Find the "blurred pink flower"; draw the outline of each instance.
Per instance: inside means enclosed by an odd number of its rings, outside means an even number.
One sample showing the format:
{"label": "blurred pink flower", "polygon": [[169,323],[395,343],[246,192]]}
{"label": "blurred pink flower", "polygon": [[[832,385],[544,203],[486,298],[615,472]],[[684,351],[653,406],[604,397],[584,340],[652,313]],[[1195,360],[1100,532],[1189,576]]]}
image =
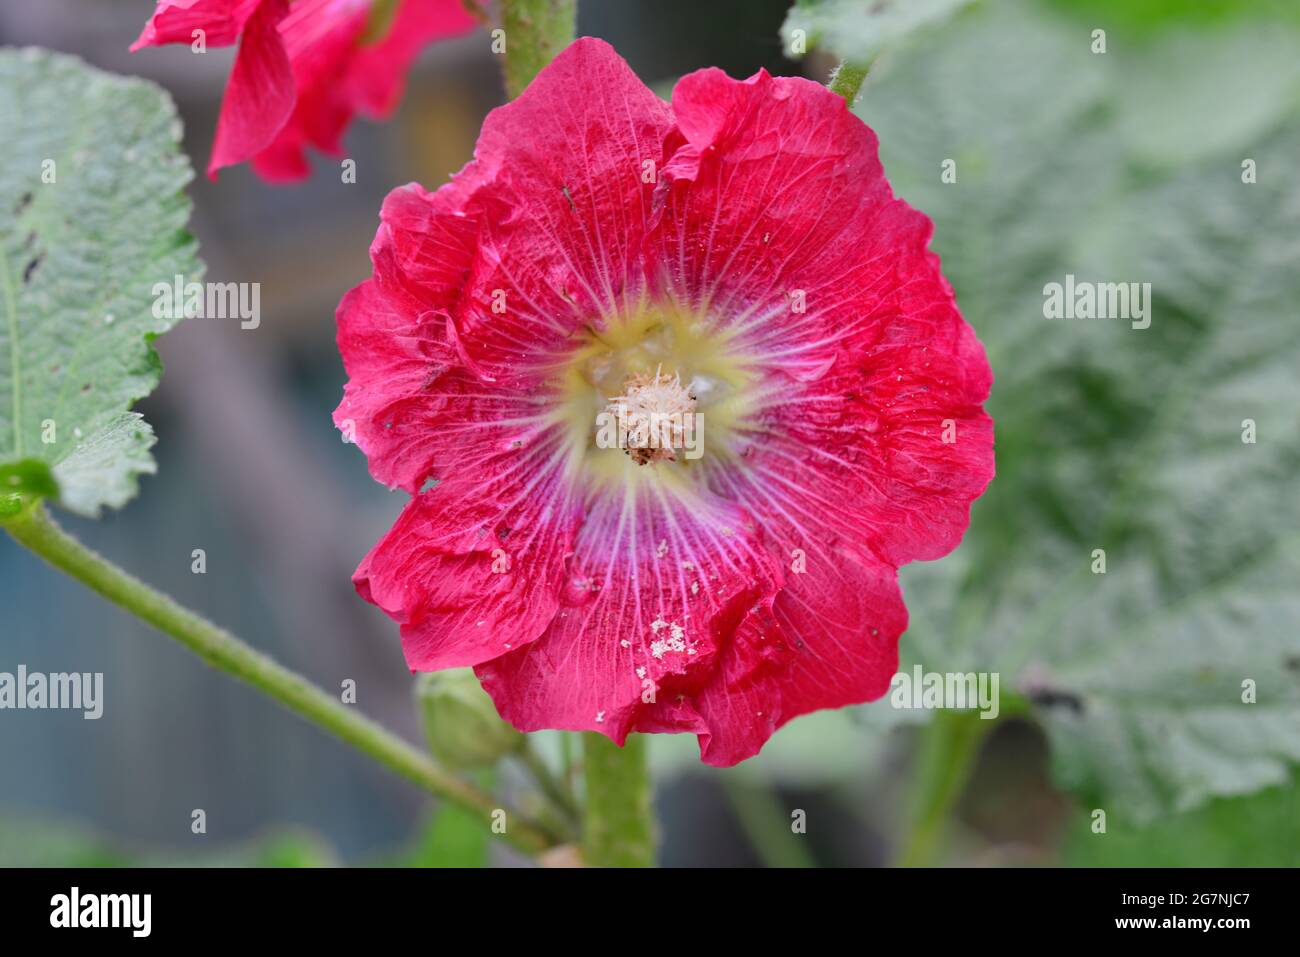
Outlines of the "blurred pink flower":
{"label": "blurred pink flower", "polygon": [[376,43],[364,40],[373,0],[163,0],[159,0],[157,9],[131,49],[174,43],[195,44],[200,36],[206,48],[241,44],[226,90],[207,173],[214,179],[219,168],[251,160],[256,173],[269,181],[294,181],[310,174],[305,152],[308,145],[335,156],[342,154],[341,137],[356,112],[379,119],[388,117],[400,101],[407,69],[428,43],[467,32],[476,24],[458,0],[401,0],[390,28]]}

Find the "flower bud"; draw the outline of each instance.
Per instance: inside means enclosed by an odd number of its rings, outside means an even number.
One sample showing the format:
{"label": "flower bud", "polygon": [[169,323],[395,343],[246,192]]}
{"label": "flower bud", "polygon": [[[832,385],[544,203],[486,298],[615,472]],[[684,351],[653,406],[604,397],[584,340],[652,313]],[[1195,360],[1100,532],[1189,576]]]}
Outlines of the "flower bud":
{"label": "flower bud", "polygon": [[416,686],[416,696],[429,749],[437,759],[452,769],[466,769],[489,766],[523,746],[525,736],[500,718],[490,698],[480,685],[471,668],[462,668],[418,675]]}

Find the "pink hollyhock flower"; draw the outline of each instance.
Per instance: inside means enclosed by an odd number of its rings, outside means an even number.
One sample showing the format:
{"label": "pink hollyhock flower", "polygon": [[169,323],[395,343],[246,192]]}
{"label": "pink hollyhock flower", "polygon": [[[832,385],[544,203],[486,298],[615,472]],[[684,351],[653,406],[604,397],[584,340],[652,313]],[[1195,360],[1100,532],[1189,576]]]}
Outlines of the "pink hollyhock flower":
{"label": "pink hollyhock flower", "polygon": [[221,110],[207,174],[213,179],[220,168],[250,160],[258,174],[271,181],[298,180],[309,174],[305,148],[311,145],[334,156],[342,154],[341,137],[356,112],[377,118],[389,117],[400,100],[406,71],[422,49],[432,41],[464,33],[476,25],[459,0],[401,0],[389,30],[378,42],[368,43],[366,33],[373,0],[158,0],[157,9],[131,50],[171,43],[194,44],[199,30],[206,47],[240,45]]}
{"label": "pink hollyhock flower", "polygon": [[[350,380],[334,420],[366,452],[373,477],[414,497],[353,576],[358,592],[400,623],[406,661],[417,671],[472,665],[504,718],[520,729],[598,730],[620,744],[630,731],[696,733],[704,762],[727,766],[755,754],[778,726],[803,713],[872,700],[887,692],[907,618],[895,571],[905,561],[943,557],[963,536],[971,504],[993,476],[992,423],[982,409],[992,373],[928,246],[932,222],[894,197],[878,161],[875,135],[822,85],[759,73],[742,83],[712,68],[682,78],[669,105],[656,98],[605,42],[582,38],[560,55],[519,98],[486,118],[473,162],[434,194],[410,184],[387,197],[371,252],[375,274],[340,303],[338,342]],[[639,433],[638,414],[689,415],[660,431],[661,444],[611,448]]]}

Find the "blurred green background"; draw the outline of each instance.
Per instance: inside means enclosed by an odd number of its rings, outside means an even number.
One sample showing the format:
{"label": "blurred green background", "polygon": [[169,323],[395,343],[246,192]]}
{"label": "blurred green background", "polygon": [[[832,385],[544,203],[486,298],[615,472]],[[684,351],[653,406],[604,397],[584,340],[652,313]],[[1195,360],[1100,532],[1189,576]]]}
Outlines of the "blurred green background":
{"label": "blurred green background", "polygon": [[[581,3],[580,32],[607,38],[662,95],[683,72],[714,64],[742,77],[758,69],[823,78],[840,55],[872,63],[855,111],[879,133],[886,171],[898,193],[936,219],[935,250],[994,366],[999,478],[975,507],[967,542],[949,559],[902,571],[913,626],[901,643],[905,666],[1000,673],[1005,714],[970,743],[970,780],[952,784],[951,826],[934,832],[930,860],[956,865],[1293,865],[1300,862],[1300,594],[1300,500],[1295,481],[1300,445],[1300,5],[1263,0],[981,0],[828,0],[798,4],[782,36],[786,1]],[[428,50],[394,122],[356,125],[347,141],[359,182],[345,186],[328,158],[302,187],[270,188],[242,167],[193,183],[194,225],[212,281],[261,282],[263,325],[253,333],[232,324],[185,323],[158,343],[168,372],[143,409],[157,431],[159,472],[123,512],[66,524],[91,546],[329,688],[354,678],[361,709],[416,739],[419,726],[394,626],[352,593],[350,571],[403,505],[378,485],[328,421],[344,381],[334,344],[333,306],[369,270],[366,252],[384,193],[409,179],[433,188],[470,157],[481,117],[503,97],[486,33]],[[458,815],[441,813],[413,790],[49,570],[0,541],[0,669],[104,671],[107,704],[101,721],[45,711],[0,716],[0,865],[182,863],[281,865],[518,863]],[[653,739],[663,863],[673,866],[890,864],[927,814],[924,786],[958,765],[970,720],[895,711],[885,702],[793,721],[754,760],[727,772],[699,766],[693,738]],[[186,122],[186,151],[203,168],[231,51],[197,58],[181,47],[127,54],[152,0],[50,0],[0,6],[0,42],[70,51],[107,70],[151,77],[173,92]],[[1043,285],[1069,274],[1098,281],[1153,283],[1153,325],[1043,319]],[[884,28],[901,8],[934,18],[898,36]],[[786,59],[792,29],[804,29],[813,47],[803,60]],[[207,549],[208,574],[190,574],[190,551]],[[1107,575],[1090,574],[1092,549],[1107,549]],[[207,834],[190,833],[192,809],[207,811]],[[1243,419],[1258,422],[1258,443],[1240,442]],[[807,834],[791,833],[793,810],[807,812]],[[1240,701],[1243,679],[1259,686],[1255,704]],[[1106,810],[1106,833],[1089,828],[1093,809]],[[1258,181],[1242,183],[1244,160],[1254,160]],[[940,181],[950,158],[958,181]]]}

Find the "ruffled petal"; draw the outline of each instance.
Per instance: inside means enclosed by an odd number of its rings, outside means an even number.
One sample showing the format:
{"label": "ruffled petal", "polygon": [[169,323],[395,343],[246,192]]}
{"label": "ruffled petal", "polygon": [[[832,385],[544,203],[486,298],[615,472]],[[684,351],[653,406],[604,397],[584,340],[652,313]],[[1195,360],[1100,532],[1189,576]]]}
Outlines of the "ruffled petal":
{"label": "ruffled petal", "polygon": [[[465,454],[466,432],[479,443],[502,439],[491,430],[527,414],[529,398],[505,393],[488,393],[458,366],[455,350],[447,338],[447,316],[459,300],[475,250],[476,222],[465,213],[465,203],[473,188],[472,178],[463,176],[431,195],[415,185],[392,191],[384,203],[379,231],[370,250],[376,275],[346,295],[338,309],[338,344],[349,379],[334,418],[341,431],[367,454],[372,475],[383,484],[415,493],[430,475],[448,476],[458,455]],[[470,422],[486,423],[487,430],[462,427]]]}
{"label": "ruffled petal", "polygon": [[877,158],[876,137],[833,93],[810,81],[757,75],[742,83],[714,69],[683,77],[674,92],[674,111],[684,141],[668,165],[658,199],[664,220],[657,232],[671,285],[701,304],[736,339],[739,351],[767,376],[750,430],[739,437],[740,466],[716,481],[731,495],[805,543],[829,523],[867,559],[895,567],[910,560],[938,558],[956,546],[968,523],[969,505],[993,477],[992,424],[981,408],[992,381],[982,347],[958,311],[929,244],[933,224],[894,196]]}
{"label": "ruffled petal", "polygon": [[484,185],[476,195],[482,226],[478,254],[462,305],[454,316],[458,340],[466,358],[485,380],[523,388],[548,366],[576,329],[589,322],[598,326],[646,287],[642,245],[650,222],[653,185],[650,175],[663,162],[664,140],[672,126],[667,106],[649,91],[607,43],[583,37],[562,52],[516,100],[490,113],[484,123],[473,166]]}
{"label": "ruffled petal", "polygon": [[885,695],[898,664],[898,640],[908,623],[895,569],[878,564],[863,564],[853,554],[840,552],[827,561],[812,560],[802,572],[789,574],[773,602],[753,608],[736,632],[712,679],[691,698],[690,704],[700,718],[699,737],[702,761],[713,766],[730,766],[755,755],[778,728],[795,717],[818,710],[865,703]]}
{"label": "ruffled petal", "polygon": [[683,503],[649,493],[641,501],[612,497],[597,499],[577,541],[563,604],[551,628],[532,646],[478,666],[478,674],[502,715],[520,730],[559,728],[601,732],[621,745],[629,732],[653,720],[663,707],[678,707],[709,680],[749,608],[772,597],[782,577],[760,544],[761,532],[741,509],[716,500],[698,500],[690,510]]}
{"label": "ruffled petal", "polygon": [[400,624],[404,651],[411,670],[426,671],[478,664],[527,645],[541,635],[555,616],[574,537],[582,518],[565,485],[539,467],[534,471],[518,467],[485,484],[476,477],[445,482],[411,500],[394,526],[360,564],[352,580],[361,596],[377,605]]}

